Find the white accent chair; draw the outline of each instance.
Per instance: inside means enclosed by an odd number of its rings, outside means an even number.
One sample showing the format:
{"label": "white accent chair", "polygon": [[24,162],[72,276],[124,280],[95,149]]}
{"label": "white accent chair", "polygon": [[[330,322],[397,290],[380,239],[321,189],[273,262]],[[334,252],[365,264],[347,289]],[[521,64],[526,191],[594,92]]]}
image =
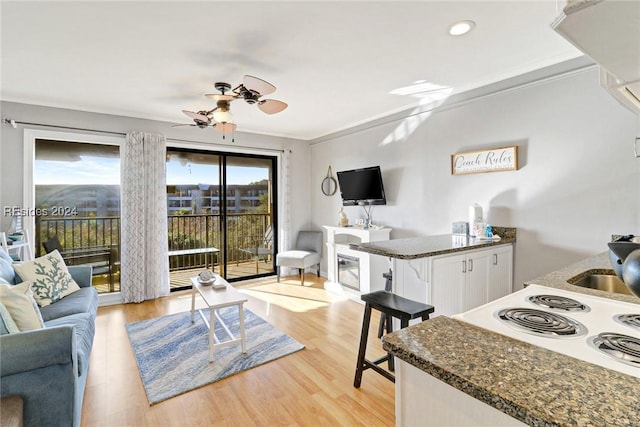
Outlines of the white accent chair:
{"label": "white accent chair", "polygon": [[306,268],[317,265],[317,276],[320,277],[320,267],[322,248],[322,231],[300,231],[297,236],[296,242],[294,249],[278,253],[276,256],[277,276],[277,281],[280,282],[280,275],[281,267],[297,268],[300,272],[301,280],[301,284],[304,285],[304,273]]}

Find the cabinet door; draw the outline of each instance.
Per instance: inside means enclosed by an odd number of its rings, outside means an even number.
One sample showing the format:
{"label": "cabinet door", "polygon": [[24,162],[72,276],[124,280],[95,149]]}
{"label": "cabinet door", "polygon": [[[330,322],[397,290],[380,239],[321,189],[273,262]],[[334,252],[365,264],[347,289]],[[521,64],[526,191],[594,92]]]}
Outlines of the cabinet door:
{"label": "cabinet door", "polygon": [[440,258],[434,258],[432,262],[432,269],[429,283],[431,298],[430,304],[434,306],[435,310],[434,315],[444,315],[449,316],[462,312],[462,301],[467,265],[465,255],[457,255],[455,256],[444,256]]}
{"label": "cabinet door", "polygon": [[462,311],[466,311],[487,303],[488,299],[489,269],[490,260],[492,259],[490,251],[479,251],[468,255],[466,263],[467,268],[465,285],[462,300]]}
{"label": "cabinet door", "polygon": [[489,290],[488,301],[492,301],[503,296],[507,295],[513,291],[513,249],[511,245],[505,245],[495,248],[492,252],[489,268]]}

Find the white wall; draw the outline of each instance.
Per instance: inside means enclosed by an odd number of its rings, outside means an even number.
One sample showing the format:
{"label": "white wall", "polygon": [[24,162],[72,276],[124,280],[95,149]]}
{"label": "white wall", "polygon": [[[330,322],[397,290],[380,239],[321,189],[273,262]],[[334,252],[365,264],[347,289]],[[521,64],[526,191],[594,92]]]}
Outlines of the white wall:
{"label": "white wall", "polygon": [[[632,142],[638,132],[638,117],[623,108],[598,85],[597,70],[579,73],[445,108],[425,117],[377,126],[308,146],[304,141],[238,133],[235,145],[292,150],[291,163],[292,191],[292,232],[336,224],[341,203],[339,193],[328,198],[321,193],[320,186],[330,164],[335,171],[374,165],[381,165],[389,205],[373,207],[373,222],[393,227],[392,238],[399,238],[450,233],[452,221],[466,220],[468,206],[476,201],[483,206],[489,224],[518,227],[518,241],[516,245],[515,285],[590,255],[605,251],[611,233],[640,233],[640,160],[633,157]],[[168,137],[220,144],[219,133],[193,128],[172,128],[167,123],[99,114],[2,102],[2,116],[16,120],[122,132],[133,130],[160,132]],[[457,152],[506,145],[519,145],[520,167],[518,171],[455,176],[450,175],[450,154]],[[22,205],[22,125],[16,129],[2,125],[0,151],[0,206]],[[389,134],[397,134],[418,125],[406,138],[383,144]],[[363,215],[360,207],[347,207],[346,211],[352,221]],[[2,217],[1,228],[7,228],[8,222]]]}
{"label": "white wall", "polygon": [[[66,127],[83,128],[122,133],[133,130],[161,133],[169,139],[177,139],[200,142],[198,149],[206,149],[213,144],[224,144],[234,151],[240,146],[266,149],[291,150],[290,172],[292,184],[291,195],[291,230],[294,235],[299,230],[308,228],[310,215],[309,189],[309,150],[307,141],[236,132],[234,144],[228,137],[223,142],[221,134],[211,129],[200,129],[193,127],[181,127],[173,128],[170,123],[125,117],[7,102],[1,102],[2,119],[7,118],[20,122],[44,123],[58,126],[58,128],[43,128],[32,125],[20,125],[15,129],[8,125],[2,125],[1,130],[0,159],[0,209],[5,206],[23,206],[23,133],[25,128],[84,133],[74,130],[63,129]],[[0,222],[0,230],[4,230],[9,226],[10,218],[1,217]],[[215,150],[224,151],[225,147],[215,146]],[[276,153],[264,152],[272,155]]]}
{"label": "white wall", "polygon": [[[393,227],[392,238],[399,238],[450,233],[452,221],[467,220],[468,205],[476,202],[483,206],[488,224],[518,227],[515,257],[515,283],[517,289],[523,282],[588,256],[605,251],[612,233],[640,233],[640,159],[634,158],[632,144],[638,130],[639,118],[622,107],[599,86],[597,70],[592,69],[453,106],[419,118],[423,120],[409,137],[383,145],[389,134],[413,127],[416,119],[381,125],[311,145],[311,225],[337,224],[341,202],[339,191],[332,197],[323,196],[319,186],[330,164],[335,171],[380,164],[389,205],[373,207],[373,223]],[[450,155],[457,152],[512,145],[519,146],[519,171],[452,176],[450,172]],[[351,221],[364,215],[361,207],[346,207],[346,211]]]}

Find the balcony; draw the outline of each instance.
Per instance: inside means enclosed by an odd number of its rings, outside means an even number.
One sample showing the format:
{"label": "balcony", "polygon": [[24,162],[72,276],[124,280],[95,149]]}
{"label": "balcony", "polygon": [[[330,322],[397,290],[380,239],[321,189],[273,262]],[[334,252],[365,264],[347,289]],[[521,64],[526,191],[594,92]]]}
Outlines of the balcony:
{"label": "balcony", "polygon": [[[168,236],[169,252],[176,254],[169,257],[170,277],[170,287],[174,289],[191,286],[190,278],[196,275],[203,269],[208,267],[218,273],[226,269],[226,278],[231,280],[261,274],[273,273],[273,268],[270,258],[258,260],[243,250],[263,243],[264,236],[271,223],[271,215],[266,213],[227,214],[227,240],[226,265],[221,265],[225,258],[222,254],[223,245],[221,216],[217,214],[168,215]],[[35,256],[40,256],[46,253],[42,244],[54,236],[59,240],[67,265],[90,264],[94,265],[94,285],[100,293],[120,291],[120,217],[36,217]],[[95,268],[99,265],[107,268]]]}

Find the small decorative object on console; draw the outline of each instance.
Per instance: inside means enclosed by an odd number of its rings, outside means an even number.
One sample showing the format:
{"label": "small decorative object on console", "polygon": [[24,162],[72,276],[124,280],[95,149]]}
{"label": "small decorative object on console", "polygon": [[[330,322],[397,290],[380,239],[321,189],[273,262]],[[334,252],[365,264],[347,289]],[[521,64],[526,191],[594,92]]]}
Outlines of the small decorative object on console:
{"label": "small decorative object on console", "polygon": [[215,281],[215,277],[214,276],[210,271],[205,269],[199,274],[198,279],[199,282],[204,285],[210,285]]}
{"label": "small decorative object on console", "polygon": [[339,224],[340,226],[345,227],[349,225],[349,220],[343,208],[341,208],[339,214],[340,212],[340,217]]}

